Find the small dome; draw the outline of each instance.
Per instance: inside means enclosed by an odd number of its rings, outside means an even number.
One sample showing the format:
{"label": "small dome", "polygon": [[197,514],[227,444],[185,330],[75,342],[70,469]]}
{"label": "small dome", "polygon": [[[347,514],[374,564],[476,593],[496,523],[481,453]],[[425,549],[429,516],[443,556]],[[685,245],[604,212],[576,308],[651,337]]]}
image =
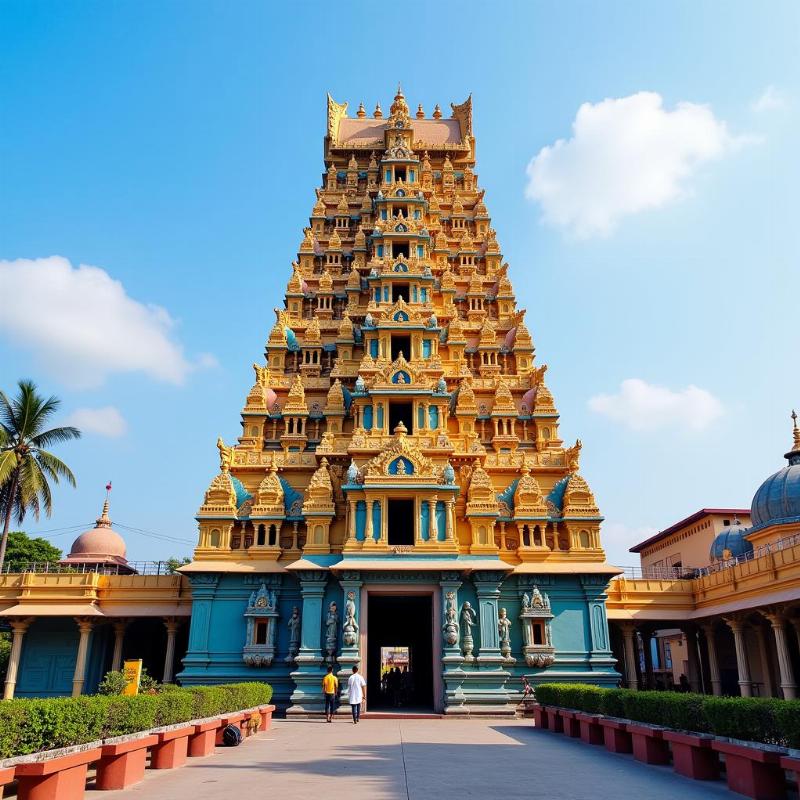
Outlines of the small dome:
{"label": "small dome", "polygon": [[716,536],[711,546],[709,554],[711,562],[726,561],[733,558],[739,558],[752,552],[754,546],[745,537],[748,530],[740,523],[738,519],[734,519],[732,523]]}
{"label": "small dome", "polygon": [[126,560],[126,546],[122,537],[111,526],[111,521],[108,515],[109,505],[106,499],[101,517],[97,519],[95,527],[83,533],[73,542],[71,550],[67,557],[67,561],[95,561],[105,559],[114,560],[119,559]]}
{"label": "small dome", "polygon": [[751,506],[751,517],[754,528],[768,524],[800,519],[800,431],[797,427],[796,415],[793,411],[793,449],[784,455],[789,464],[766,479],[755,493]]}

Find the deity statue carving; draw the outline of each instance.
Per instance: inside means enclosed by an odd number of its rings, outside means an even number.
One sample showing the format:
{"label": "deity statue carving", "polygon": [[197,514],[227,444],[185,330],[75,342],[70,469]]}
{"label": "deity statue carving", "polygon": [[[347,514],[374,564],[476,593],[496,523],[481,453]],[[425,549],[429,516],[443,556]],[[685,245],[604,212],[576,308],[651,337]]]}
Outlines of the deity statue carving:
{"label": "deity statue carving", "polygon": [[579,464],[580,454],[582,447],[582,443],[580,439],[577,439],[575,445],[565,450],[565,458],[568,472],[573,473],[577,473],[579,469]]}
{"label": "deity statue carving", "polygon": [[445,642],[448,646],[454,646],[458,643],[459,635],[459,625],[457,621],[456,599],[456,595],[454,591],[450,591],[446,593],[445,614],[445,621],[443,631],[443,635]]}
{"label": "deity statue carving", "polygon": [[537,586],[533,585],[532,594],[531,606],[535,608],[544,608],[544,601],[541,593]]}
{"label": "deity statue carving", "polygon": [[396,475],[406,475],[406,467],[405,462],[402,458],[397,461]]}
{"label": "deity statue carving", "polygon": [[351,647],[356,644],[359,628],[356,619],[355,592],[351,590],[347,592],[345,606],[345,617],[343,625],[343,639],[345,646]]}
{"label": "deity statue carving", "polygon": [[474,640],[472,634],[472,629],[477,623],[477,617],[469,602],[465,601],[462,607],[460,618],[460,623],[462,635],[462,653],[465,659],[470,661],[473,657]]}
{"label": "deity statue carving", "polygon": [[222,438],[223,437],[218,437],[217,443],[217,447],[219,451],[220,461],[220,470],[223,472],[229,472],[233,458],[234,448],[231,446],[226,446]]}
{"label": "deity statue carving", "polygon": [[522,611],[524,612],[529,610],[531,606],[531,601],[530,597],[526,591],[522,597]]}
{"label": "deity statue carving", "polygon": [[301,619],[298,607],[294,606],[290,617],[287,623],[289,631],[289,647],[286,662],[291,663],[295,662],[300,649]]}
{"label": "deity statue carving", "polygon": [[506,608],[500,608],[498,620],[498,628],[501,656],[506,659],[510,658],[511,654],[511,644],[510,635],[511,621],[508,617]]}
{"label": "deity statue carving", "polygon": [[329,664],[335,661],[338,639],[338,632],[339,616],[336,602],[330,602],[325,624],[326,634],[325,642],[327,655],[326,660]]}

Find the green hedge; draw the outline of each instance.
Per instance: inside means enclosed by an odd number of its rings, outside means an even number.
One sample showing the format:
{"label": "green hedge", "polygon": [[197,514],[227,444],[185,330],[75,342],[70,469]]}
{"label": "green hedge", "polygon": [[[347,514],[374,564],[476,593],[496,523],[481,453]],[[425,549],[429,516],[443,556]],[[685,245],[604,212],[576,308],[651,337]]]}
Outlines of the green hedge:
{"label": "green hedge", "polygon": [[73,698],[17,699],[0,703],[0,759],[130,734],[155,728],[268,704],[272,696],[272,686],[262,683],[241,683],[215,686],[177,687],[162,687],[161,693],[132,696],[108,695],[84,696]]}
{"label": "green hedge", "polygon": [[581,684],[553,684],[540,684],[535,690],[537,701],[545,705],[554,705],[682,730],[711,733],[715,735],[769,744],[778,744],[800,749],[800,701],[738,697],[734,698],[713,697],[701,694],[613,689]]}

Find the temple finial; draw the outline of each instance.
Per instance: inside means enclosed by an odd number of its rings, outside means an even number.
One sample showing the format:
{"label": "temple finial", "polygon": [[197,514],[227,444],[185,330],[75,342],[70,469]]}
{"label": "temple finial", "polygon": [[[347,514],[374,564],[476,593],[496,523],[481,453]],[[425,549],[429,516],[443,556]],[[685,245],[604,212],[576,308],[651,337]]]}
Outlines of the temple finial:
{"label": "temple finial", "polygon": [[357,118],[362,118],[366,117],[366,113],[363,102],[361,102],[358,109],[357,114]]}
{"label": "temple finial", "polygon": [[800,430],[798,427],[797,422],[798,416],[795,410],[792,410],[791,416],[793,423],[793,444],[795,450],[800,450]]}
{"label": "temple finial", "polygon": [[109,481],[105,488],[106,488],[106,498],[105,498],[101,515],[96,521],[97,526],[105,525],[103,526],[111,526],[111,521],[109,516],[110,500],[110,494],[112,487],[111,481]]}

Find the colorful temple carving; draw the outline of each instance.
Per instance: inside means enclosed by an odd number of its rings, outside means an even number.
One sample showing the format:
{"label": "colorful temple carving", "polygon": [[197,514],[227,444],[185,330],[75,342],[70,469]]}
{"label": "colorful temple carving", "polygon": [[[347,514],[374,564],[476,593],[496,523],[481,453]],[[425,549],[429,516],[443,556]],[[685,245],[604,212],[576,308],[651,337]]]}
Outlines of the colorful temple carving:
{"label": "colorful temple carving", "polygon": [[[452,107],[452,116],[412,114],[399,88],[386,118],[378,106],[370,119],[361,105],[354,119],[329,97],[324,171],[275,322],[242,412],[242,435],[234,446],[219,440],[220,470],[209,485],[198,514],[199,540],[188,573],[195,605],[183,681],[246,677],[269,679],[289,713],[317,712],[323,662],[332,660],[343,670],[361,662],[369,680],[371,706],[380,705],[383,646],[409,647],[414,703],[452,713],[511,712],[524,674],[616,683],[605,612],[605,588],[612,573],[600,544],[601,517],[590,488],[579,472],[580,441],[566,449],[559,435],[559,416],[512,285],[476,174],[471,99]],[[267,597],[263,621],[252,603]]]}

